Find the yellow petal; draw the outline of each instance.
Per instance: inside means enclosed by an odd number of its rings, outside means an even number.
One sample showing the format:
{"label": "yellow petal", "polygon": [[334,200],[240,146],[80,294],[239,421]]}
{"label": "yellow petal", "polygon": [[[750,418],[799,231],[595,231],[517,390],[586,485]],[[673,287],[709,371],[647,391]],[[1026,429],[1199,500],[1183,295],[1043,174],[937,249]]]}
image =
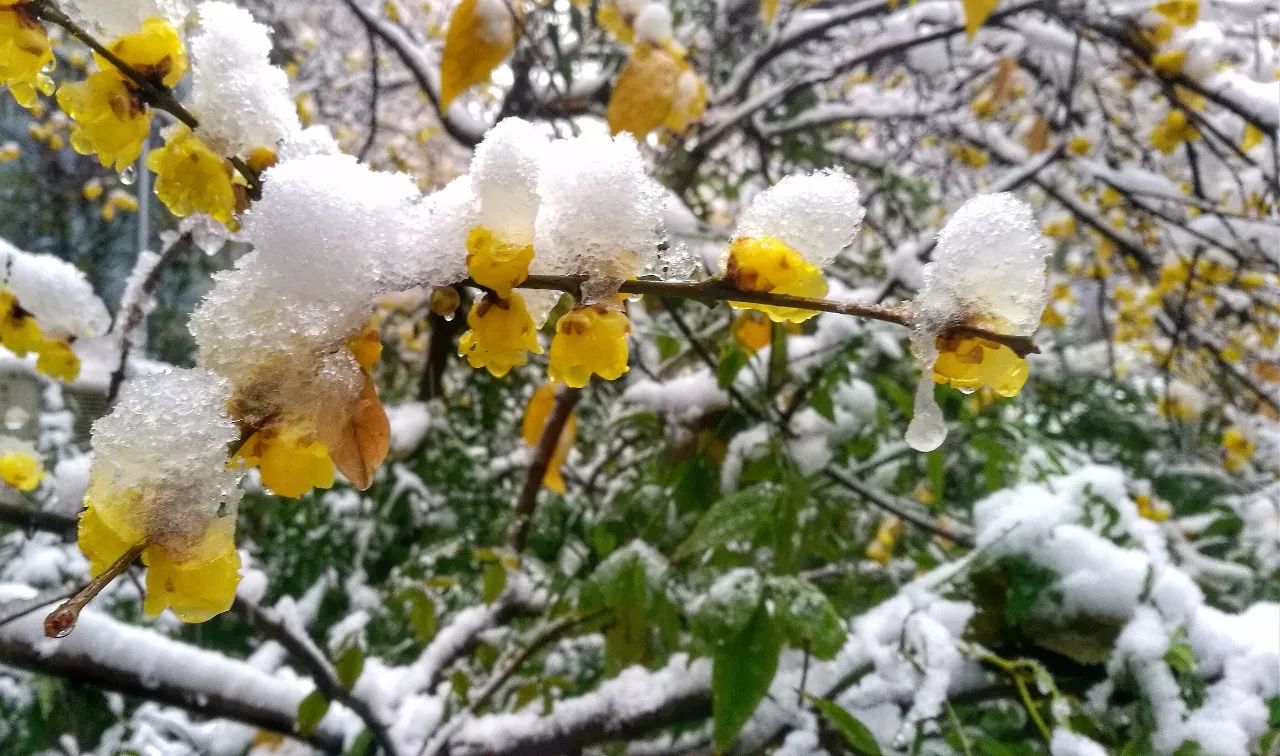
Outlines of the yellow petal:
{"label": "yellow petal", "polygon": [[457,96],[474,85],[488,80],[491,72],[513,49],[516,37],[516,23],[503,3],[498,0],[462,0],[452,15],[445,41],[442,60],[440,106],[443,111]]}
{"label": "yellow petal", "polygon": [[136,544],[141,536],[141,532],[121,533],[111,527],[101,515],[96,506],[92,503],[81,513],[78,528],[78,546],[90,564],[90,575],[98,576]]}
{"label": "yellow petal", "polygon": [[[532,448],[538,445],[547,420],[554,406],[558,384],[548,381],[537,388],[528,402],[522,422],[522,437],[525,445]],[[543,480],[543,485],[557,494],[564,494],[566,486],[560,471],[576,440],[576,417],[572,412],[566,421],[549,462]]]}
{"label": "yellow petal", "polygon": [[550,349],[548,371],[551,378],[576,389],[585,386],[593,373],[606,380],[615,380],[628,370],[629,348],[627,338],[630,328],[630,322],[625,313],[610,309],[603,305],[578,305],[559,319]]}
{"label": "yellow petal", "polygon": [[44,471],[38,459],[28,453],[16,451],[11,451],[0,455],[0,477],[7,485],[27,493],[38,487],[44,476]]}
{"label": "yellow petal", "polygon": [[626,131],[641,139],[664,122],[670,113],[681,69],[680,63],[665,49],[649,45],[638,45],[615,83],[606,114],[611,133]]}
{"label": "yellow petal", "polygon": [[973,38],[977,31],[988,18],[999,4],[999,0],[963,0],[963,6],[966,34],[969,39]]}
{"label": "yellow petal", "polygon": [[371,377],[365,372],[362,390],[338,418],[331,418],[331,413],[322,413],[318,423],[318,436],[336,467],[358,490],[366,490],[372,484],[374,476],[389,451],[390,431],[389,421],[380,401]]}
{"label": "yellow petal", "polygon": [[473,368],[485,368],[496,377],[504,377],[512,368],[527,364],[529,352],[542,353],[533,321],[520,294],[513,292],[507,300],[490,295],[473,305],[467,317],[468,331],[459,339],[458,354],[465,357]]}
{"label": "yellow petal", "polygon": [[1246,122],[1241,143],[1241,150],[1247,152],[1262,142],[1264,135],[1262,131],[1253,124]]}
{"label": "yellow petal", "polygon": [[168,550],[158,546],[150,546],[144,550],[142,557],[148,568],[146,579],[146,595],[143,609],[148,616],[154,617],[169,607],[180,620],[190,623],[203,622],[230,609],[240,578],[239,574],[240,560],[233,543],[229,548],[212,560],[197,564],[176,561]]}
{"label": "yellow petal", "polygon": [[[725,278],[741,290],[811,298],[819,298],[826,295],[828,287],[821,270],[810,263],[799,253],[776,237],[736,237],[730,247]],[[814,310],[730,301],[730,305],[737,309],[759,310],[776,322],[803,322],[816,315]]]}

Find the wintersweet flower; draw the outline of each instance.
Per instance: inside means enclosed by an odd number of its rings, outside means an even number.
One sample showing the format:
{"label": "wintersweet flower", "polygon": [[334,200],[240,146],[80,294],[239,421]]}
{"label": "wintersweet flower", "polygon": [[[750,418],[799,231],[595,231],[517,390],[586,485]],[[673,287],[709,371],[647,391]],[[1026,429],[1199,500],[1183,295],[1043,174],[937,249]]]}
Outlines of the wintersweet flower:
{"label": "wintersweet flower", "polygon": [[769,345],[772,337],[772,329],[769,320],[760,313],[748,311],[743,313],[737,317],[732,328],[732,332],[736,342],[749,352],[754,353]]}
{"label": "wintersweet flower", "polygon": [[178,124],[168,136],[163,147],[151,151],[146,158],[146,167],[156,174],[155,194],[176,217],[184,217],[196,212],[202,212],[225,224],[232,225],[236,202],[232,167],[226,159],[214,152],[186,126]]}
{"label": "wintersweet flower", "polygon": [[24,492],[33,491],[39,486],[45,474],[34,448],[29,444],[7,437],[0,440],[0,479],[9,486]]}
{"label": "wintersweet flower", "polygon": [[[138,32],[121,36],[110,43],[107,48],[122,61],[147,79],[167,87],[174,87],[185,74],[188,68],[187,57],[178,33],[168,22],[158,18],[152,18],[145,21]],[[94,59],[100,70],[115,72],[114,65],[95,52]]]}
{"label": "wintersweet flower", "polygon": [[296,499],[314,488],[326,489],[334,485],[335,467],[326,445],[319,441],[313,423],[296,419],[275,422],[251,434],[236,452],[234,456],[247,466],[259,468],[263,485],[278,495]]}
{"label": "wintersweet flower", "polygon": [[640,138],[662,125],[679,135],[702,116],[707,102],[706,85],[687,61],[682,50],[670,43],[664,45],[641,43],[636,45],[615,84],[606,115],[612,134],[627,131]]}
{"label": "wintersweet flower", "polygon": [[82,82],[64,84],[58,89],[56,98],[59,105],[76,123],[70,134],[71,146],[80,154],[96,154],[103,167],[113,167],[118,171],[123,171],[135,162],[141,152],[142,144],[150,130],[151,114],[142,99],[114,71],[100,71],[92,74]]}
{"label": "wintersweet flower", "polygon": [[1004,398],[1018,394],[1029,376],[1027,361],[1018,355],[1008,346],[978,337],[954,335],[941,335],[936,338],[938,356],[933,367],[933,379],[935,383],[946,384],[965,393],[970,393],[987,386]]}
{"label": "wintersweet flower", "polygon": [[1224,451],[1224,468],[1231,473],[1242,469],[1255,454],[1255,446],[1253,442],[1240,427],[1234,425],[1227,428],[1223,433],[1221,441]]}
{"label": "wintersweet flower", "polygon": [[23,6],[15,0],[0,0],[0,86],[7,86],[15,100],[24,107],[31,108],[37,104],[36,93],[52,94],[54,86],[45,69],[55,64],[51,44],[43,25]]}
{"label": "wintersweet flower", "polygon": [[[522,437],[526,446],[532,448],[538,445],[548,418],[555,404],[557,384],[553,382],[547,382],[538,387],[531,396],[526,408],[522,423]],[[564,495],[566,488],[560,469],[563,465],[576,440],[576,416],[571,412],[562,430],[548,463],[542,483],[544,487],[558,494]]]}
{"label": "wintersweet flower", "polygon": [[1185,112],[1179,109],[1175,109],[1170,112],[1163,121],[1155,126],[1150,133],[1150,142],[1163,153],[1167,155],[1172,153],[1181,143],[1194,141],[1199,137],[1199,133],[1195,126],[1191,124]]}
{"label": "wintersweet flower", "polygon": [[492,71],[511,51],[515,44],[518,24],[523,15],[523,7],[518,2],[508,5],[500,0],[464,0],[455,9],[449,23],[442,56],[441,71],[440,108],[445,111],[458,95],[475,85],[487,81]]}
{"label": "wintersweet flower", "polygon": [[510,298],[513,289],[527,278],[529,266],[534,254],[532,244],[512,243],[500,238],[484,226],[477,226],[470,231],[467,238],[467,268],[471,278],[479,284],[493,290],[501,299]]}
{"label": "wintersweet flower", "polygon": [[475,304],[467,316],[468,329],[459,340],[459,355],[465,357],[472,368],[485,368],[496,377],[503,377],[514,367],[526,365],[529,352],[541,354],[542,348],[537,339],[535,326],[522,297],[517,293],[513,293],[506,299],[490,295]]}
{"label": "wintersweet flower", "polygon": [[71,381],[78,377],[80,370],[80,358],[72,349],[69,343],[55,339],[46,339],[39,348],[36,366],[37,371],[52,378],[64,381]]}
{"label": "wintersweet flower", "polygon": [[234,542],[240,471],[227,464],[227,447],[238,431],[226,412],[229,384],[203,370],[176,370],[170,373],[139,377],[127,382],[113,413],[96,421],[93,428],[94,460],[78,534],[78,545],[89,561],[91,574],[102,575],[136,552],[147,567],[144,612],[153,617],[168,607],[185,622],[202,622],[230,608],[238,581],[239,560]]}
{"label": "wintersweet flower", "polygon": [[79,374],[80,360],[66,340],[49,337],[42,331],[35,317],[20,306],[14,293],[8,289],[0,289],[0,344],[19,357],[33,353],[37,355],[36,369],[47,376],[65,381],[74,380]]}
{"label": "wintersweet flower", "polygon": [[[828,286],[821,270],[809,262],[798,252],[780,240],[770,236],[735,238],[730,246],[725,278],[738,288],[747,291],[813,298],[820,298],[827,294]],[[775,322],[802,322],[816,315],[815,311],[795,308],[731,301],[730,305],[735,308],[757,310],[764,313]]]}
{"label": "wintersweet flower", "polygon": [[628,371],[628,336],[630,329],[630,322],[625,313],[602,304],[577,305],[559,319],[550,349],[548,371],[552,380],[562,382],[571,387],[578,388],[585,386],[593,373],[605,380],[614,380]]}

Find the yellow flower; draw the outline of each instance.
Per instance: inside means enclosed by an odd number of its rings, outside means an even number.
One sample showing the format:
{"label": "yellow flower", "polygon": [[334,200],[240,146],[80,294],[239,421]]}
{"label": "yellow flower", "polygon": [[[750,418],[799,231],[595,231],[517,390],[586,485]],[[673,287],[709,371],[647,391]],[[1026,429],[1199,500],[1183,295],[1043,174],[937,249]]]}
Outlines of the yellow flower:
{"label": "yellow flower", "polygon": [[[735,287],[748,291],[813,298],[826,296],[828,286],[821,270],[810,263],[799,253],[780,240],[770,236],[736,238],[731,244],[725,276]],[[811,310],[731,301],[730,305],[737,309],[749,309],[763,312],[776,322],[802,322],[817,314]]]}
{"label": "yellow flower", "polygon": [[0,341],[5,347],[18,356],[24,356],[29,353],[39,351],[44,344],[45,338],[34,318],[19,306],[13,293],[7,289],[0,289]]}
{"label": "yellow flower", "polygon": [[376,365],[381,356],[383,347],[379,328],[372,321],[346,341],[346,345],[361,368],[368,372]]}
{"label": "yellow flower", "polygon": [[1162,122],[1154,127],[1150,134],[1150,142],[1164,154],[1171,154],[1181,143],[1193,141],[1198,138],[1199,134],[1195,126],[1191,124],[1184,111],[1175,109],[1170,112]]}
{"label": "yellow flower", "polygon": [[935,383],[948,384],[966,394],[987,386],[1003,397],[1014,397],[1026,382],[1029,372],[1026,360],[1020,357],[1008,346],[973,336],[945,336],[938,336],[936,341],[939,353],[933,369]]}
{"label": "yellow flower", "polygon": [[[176,30],[167,22],[159,18],[151,18],[145,21],[138,32],[119,37],[108,45],[108,49],[123,62],[148,79],[170,87],[175,86],[187,71],[188,63],[181,40]],[[94,58],[101,71],[115,71],[114,65],[95,52]]]}
{"label": "yellow flower", "polygon": [[528,352],[543,353],[537,338],[535,326],[522,298],[517,292],[506,299],[496,298],[490,295],[473,305],[467,317],[468,330],[459,340],[459,355],[464,356],[472,368],[485,368],[496,377],[503,377],[514,367],[526,365]]}
{"label": "yellow flower", "polygon": [[7,86],[16,101],[28,109],[37,104],[36,91],[47,95],[53,93],[53,81],[45,74],[45,68],[53,66],[54,60],[50,41],[42,24],[32,16],[28,9],[11,2],[0,3],[0,86]]}
{"label": "yellow flower", "polygon": [[36,457],[29,453],[21,451],[7,451],[0,455],[0,478],[8,485],[21,491],[28,492],[35,490],[40,484],[44,476],[44,471]]}
{"label": "yellow flower", "polygon": [[1172,513],[1170,507],[1163,502],[1158,501],[1154,501],[1150,495],[1145,493],[1134,496],[1134,500],[1137,506],[1139,515],[1144,518],[1149,519],[1155,522],[1162,522],[1167,520]]}
{"label": "yellow flower", "polygon": [[1090,152],[1092,145],[1091,140],[1082,135],[1075,135],[1067,142],[1067,149],[1072,153],[1081,156],[1085,156]]}
{"label": "yellow flower", "polygon": [[615,83],[606,114],[611,133],[626,131],[641,139],[658,127],[665,125],[676,133],[683,133],[692,123],[700,118],[706,106],[706,86],[685,59],[684,53],[673,45],[640,44],[636,46]]}
{"label": "yellow flower", "polygon": [[883,521],[878,528],[875,536],[864,552],[867,557],[883,565],[887,565],[892,560],[892,552],[901,533],[902,527],[901,521],[895,517],[890,517]]}
{"label": "yellow flower", "polygon": [[1165,17],[1172,24],[1176,26],[1191,26],[1197,21],[1200,8],[1199,0],[1164,0],[1153,5],[1153,10]]}
{"label": "yellow flower", "polygon": [[734,338],[746,351],[753,353],[770,344],[772,333],[770,321],[762,315],[754,312],[743,312],[735,321],[732,329]]}
{"label": "yellow flower", "polygon": [[46,339],[38,350],[38,356],[36,368],[40,373],[62,381],[71,381],[78,377],[80,370],[80,359],[72,349],[69,343],[55,339]]}
{"label": "yellow flower", "polygon": [[15,142],[10,141],[0,144],[0,164],[7,163],[17,159],[21,154],[21,147]]}
{"label": "yellow flower", "polygon": [[104,194],[104,189],[100,179],[96,178],[92,178],[82,186],[81,193],[85,200],[92,202],[100,198]]}
{"label": "yellow flower", "polygon": [[980,168],[986,165],[989,160],[988,154],[983,150],[971,145],[952,144],[948,146],[949,153],[956,159],[973,168]]}
{"label": "yellow flower", "polygon": [[[515,45],[517,25],[523,14],[523,6],[514,2],[510,11],[505,3],[484,2],[482,6],[477,0],[462,0],[451,16],[443,50],[441,65],[441,86],[439,102],[441,111],[447,110],[451,102],[460,94],[475,85],[487,81],[492,71],[511,51]],[[492,17],[486,14],[502,14],[501,17]]]}
{"label": "yellow flower", "polygon": [[327,489],[334,484],[335,468],[327,447],[316,439],[315,433],[304,424],[278,421],[252,434],[237,451],[234,456],[250,467],[258,467],[263,485],[278,495],[296,499],[314,488]]}
{"label": "yellow flower", "polygon": [[[240,563],[233,541],[234,525],[232,517],[215,520],[199,537],[146,544],[142,552],[142,561],[148,566],[144,612],[153,618],[169,607],[184,622],[203,622],[229,609],[234,599]],[[146,543],[148,534],[122,512],[135,511],[141,497],[132,496],[116,501],[96,499],[91,493],[81,517],[78,532],[78,546],[89,560],[91,575],[99,575],[136,545]]]}
{"label": "yellow flower", "polygon": [[[537,388],[528,402],[522,422],[522,437],[526,446],[532,448],[538,445],[548,418],[555,403],[557,383],[547,382]],[[570,413],[551,456],[542,483],[548,489],[562,496],[565,492],[565,483],[560,471],[576,439],[576,416]]]}
{"label": "yellow flower", "polygon": [[1241,469],[1254,456],[1255,448],[1253,441],[1247,437],[1238,426],[1230,426],[1224,431],[1221,441],[1224,451],[1224,468],[1228,471],[1233,472]]}
{"label": "yellow flower", "polygon": [[114,71],[98,71],[82,82],[64,84],[57,91],[57,103],[76,123],[70,134],[71,145],[80,154],[97,154],[101,165],[123,171],[138,159],[143,141],[150,131],[151,113],[144,103]]}
{"label": "yellow flower", "polygon": [[156,174],[155,194],[176,217],[184,217],[196,212],[202,212],[226,224],[231,224],[237,203],[232,181],[232,169],[230,163],[220,155],[214,152],[186,126],[179,125],[169,134],[163,147],[151,151],[146,158],[146,167]]}
{"label": "yellow flower", "polygon": [[491,230],[481,226],[471,229],[466,242],[468,271],[472,279],[495,292],[502,299],[510,298],[513,288],[523,282],[528,276],[528,268],[534,254],[533,246],[529,244],[512,244],[495,236]]}
{"label": "yellow flower", "polygon": [[631,14],[625,14],[618,6],[616,0],[604,0],[600,5],[596,15],[596,22],[618,41],[624,44],[630,44],[634,37],[633,25],[635,21],[635,16]]}
{"label": "yellow flower", "polygon": [[550,349],[548,373],[553,380],[563,382],[571,387],[580,388],[586,385],[593,373],[606,380],[615,380],[628,370],[628,337],[630,322],[625,313],[600,304],[576,306],[559,319]]}
{"label": "yellow flower", "polygon": [[1153,68],[1166,76],[1174,76],[1181,72],[1184,66],[1187,54],[1185,50],[1177,49],[1158,52],[1152,55],[1151,63]]}

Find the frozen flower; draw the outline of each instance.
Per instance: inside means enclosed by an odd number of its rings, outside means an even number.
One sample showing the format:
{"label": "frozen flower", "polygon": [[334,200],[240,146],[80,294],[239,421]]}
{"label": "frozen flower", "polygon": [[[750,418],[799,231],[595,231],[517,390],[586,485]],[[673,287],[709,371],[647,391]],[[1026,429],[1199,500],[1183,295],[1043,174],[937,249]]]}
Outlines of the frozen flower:
{"label": "frozen flower", "polygon": [[970,393],[984,387],[989,387],[1002,397],[1014,397],[1026,382],[1029,374],[1027,361],[1007,346],[978,337],[947,335],[937,337],[938,356],[933,367],[933,379],[935,383],[946,384],[965,393]]}
{"label": "frozen flower", "polygon": [[459,339],[458,353],[474,368],[484,368],[497,377],[503,377],[514,367],[526,365],[529,352],[542,353],[542,348],[537,339],[536,329],[522,297],[516,292],[505,299],[490,295],[474,304],[467,317],[468,330]]}
{"label": "frozen flower", "polygon": [[458,95],[475,85],[488,80],[491,72],[511,51],[515,44],[517,19],[522,12],[518,2],[509,7],[503,0],[462,0],[454,11],[450,20],[442,56],[440,100],[441,110],[445,110]]}
{"label": "frozen flower", "polygon": [[54,84],[45,71],[55,63],[50,41],[42,24],[33,16],[28,8],[13,0],[2,0],[0,4],[0,86],[7,86],[16,101],[28,109],[36,105],[36,93],[52,94]]}
{"label": "frozen flower", "polygon": [[236,204],[232,167],[226,159],[215,153],[186,126],[178,125],[169,134],[163,147],[151,151],[146,158],[146,167],[156,173],[155,193],[175,217],[184,217],[196,212],[202,212],[226,224],[232,223]]}
{"label": "frozen flower", "polygon": [[151,114],[139,95],[130,88],[114,71],[100,71],[92,74],[83,82],[63,84],[57,91],[57,100],[60,107],[76,122],[70,134],[71,146],[81,154],[96,154],[103,167],[113,167],[118,171],[123,171],[131,166],[140,154],[143,141],[150,132]]}
{"label": "frozen flower", "polygon": [[317,439],[314,427],[304,420],[280,420],[253,433],[236,452],[235,457],[249,467],[258,467],[263,486],[280,496],[298,498],[314,488],[326,489],[332,486],[335,478],[335,469],[328,448]]}
{"label": "frozen flower", "polygon": [[625,313],[604,304],[578,305],[560,318],[550,347],[548,372],[551,378],[574,388],[584,387],[594,373],[605,380],[615,380],[628,370],[628,336],[630,323]]}

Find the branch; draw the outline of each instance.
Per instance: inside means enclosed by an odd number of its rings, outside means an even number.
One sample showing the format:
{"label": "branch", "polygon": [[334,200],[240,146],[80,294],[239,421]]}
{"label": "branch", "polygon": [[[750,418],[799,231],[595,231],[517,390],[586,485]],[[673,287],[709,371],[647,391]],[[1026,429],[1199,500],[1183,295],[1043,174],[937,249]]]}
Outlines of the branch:
{"label": "branch", "polygon": [[935,519],[889,494],[865,485],[833,467],[827,467],[823,473],[831,480],[857,494],[873,505],[921,529],[952,541],[968,548],[973,548],[975,544],[973,534],[967,527],[957,524],[951,527],[945,527],[937,523]]}
{"label": "branch", "polygon": [[191,232],[185,232],[172,242],[152,261],[143,256],[151,254],[145,250],[141,250],[130,279],[131,283],[141,265],[150,264],[150,269],[134,291],[128,285],[121,297],[121,306],[111,330],[120,340],[118,364],[111,374],[106,399],[108,408],[114,404],[124,380],[128,361],[133,347],[131,334],[141,321],[147,308],[146,304],[151,298],[159,283],[160,277],[167,264],[175,257],[180,246],[191,239]]}
{"label": "branch", "polygon": [[0,502],[0,524],[10,525],[24,530],[48,532],[59,535],[65,540],[74,540],[79,522],[76,517],[38,509],[22,505]]}
{"label": "branch", "polygon": [[[265,673],[245,663],[162,636],[154,631],[131,626],[90,609],[81,616],[78,632],[59,640],[46,639],[40,616],[25,616],[0,628],[0,660],[9,665],[183,708],[203,716],[223,718],[296,737],[295,718],[297,707],[308,691],[296,682]],[[355,719],[350,712],[335,706],[306,740],[331,754],[340,752]],[[31,588],[9,584],[3,592],[12,596],[18,589],[31,598]]]}
{"label": "branch", "polygon": [[524,481],[520,496],[516,503],[511,531],[508,540],[508,547],[517,554],[524,551],[537,503],[537,497],[552,456],[574,407],[581,396],[581,390],[565,386],[558,389],[554,405],[545,423]]}
{"label": "branch", "polygon": [[303,666],[327,699],[339,701],[358,716],[378,744],[385,756],[397,756],[399,752],[384,722],[380,720],[366,701],[356,696],[342,684],[333,666],[303,629],[292,627],[290,622],[276,610],[255,604],[237,595],[232,608],[251,623],[260,634],[280,644],[296,662]]}

